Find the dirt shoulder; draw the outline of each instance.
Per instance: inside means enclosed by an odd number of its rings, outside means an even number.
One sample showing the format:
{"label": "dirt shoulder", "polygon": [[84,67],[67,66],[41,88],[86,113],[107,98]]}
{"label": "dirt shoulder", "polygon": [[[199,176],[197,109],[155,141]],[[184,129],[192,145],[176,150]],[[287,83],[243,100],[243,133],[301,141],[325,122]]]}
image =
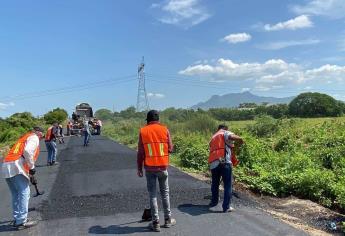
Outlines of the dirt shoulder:
{"label": "dirt shoulder", "polygon": [[[340,230],[340,222],[345,220],[345,216],[322,206],[309,200],[301,199],[292,196],[285,198],[278,198],[256,194],[249,190],[244,184],[235,182],[234,185],[234,195],[239,198],[247,199],[255,203],[256,207],[270,214],[274,217],[296,228],[304,231],[310,235],[322,236],[325,235],[343,235]],[[203,181],[210,183],[210,178],[202,174],[184,172]],[[337,231],[330,231],[330,222],[335,222],[338,229]]]}

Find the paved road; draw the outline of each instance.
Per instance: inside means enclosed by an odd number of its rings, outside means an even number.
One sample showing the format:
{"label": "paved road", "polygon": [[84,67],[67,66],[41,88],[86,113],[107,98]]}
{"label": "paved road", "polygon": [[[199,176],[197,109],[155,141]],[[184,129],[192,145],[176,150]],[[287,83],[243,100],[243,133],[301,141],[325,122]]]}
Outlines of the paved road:
{"label": "paved road", "polygon": [[[102,235],[112,234],[135,235],[154,235],[147,229],[147,223],[140,222],[141,215],[144,207],[148,205],[148,201],[145,178],[137,178],[136,173],[136,152],[101,136],[94,136],[89,147],[82,147],[82,137],[74,137],[67,139],[67,143],[59,146],[60,150],[58,156],[59,166],[48,167],[44,166],[46,158],[45,148],[42,147],[37,176],[39,180],[39,186],[46,191],[45,195],[31,199],[30,206],[31,210],[30,215],[41,220],[37,227],[19,232],[13,230],[6,224],[10,218],[10,197],[4,180],[0,182],[1,199],[0,204],[0,235],[50,235]],[[273,218],[269,215],[259,210],[248,200],[243,197],[233,199],[236,211],[232,213],[220,213],[221,206],[211,209],[207,208],[208,200],[203,198],[211,193],[209,185],[171,167],[169,171],[169,178],[171,194],[172,213],[177,220],[177,225],[170,229],[162,229],[161,235],[242,235],[307,235]],[[162,211],[160,217],[163,218]]]}

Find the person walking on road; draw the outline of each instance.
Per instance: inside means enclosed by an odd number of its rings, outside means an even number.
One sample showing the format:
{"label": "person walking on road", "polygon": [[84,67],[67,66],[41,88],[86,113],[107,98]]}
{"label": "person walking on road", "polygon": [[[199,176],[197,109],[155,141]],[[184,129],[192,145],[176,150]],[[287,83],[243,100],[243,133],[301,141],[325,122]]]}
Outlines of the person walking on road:
{"label": "person walking on road", "polygon": [[227,125],[219,125],[218,130],[212,137],[209,144],[210,150],[208,162],[209,163],[212,176],[212,180],[211,187],[212,197],[209,206],[213,207],[218,205],[219,197],[219,191],[220,179],[222,178],[224,185],[224,198],[222,206],[224,213],[233,210],[231,206],[232,188],[232,171],[233,165],[237,165],[237,160],[233,154],[232,156],[232,147],[234,141],[238,141],[240,145],[243,143],[243,139],[239,136],[229,131]]}
{"label": "person walking on road", "polygon": [[91,129],[90,131],[92,123],[93,122],[85,120],[84,123],[83,130],[84,142],[84,146],[88,146],[90,137],[91,135]]}
{"label": "person walking on road", "polygon": [[137,161],[138,175],[139,177],[143,177],[143,164],[144,164],[147,183],[147,188],[149,193],[152,221],[149,225],[150,229],[156,232],[160,232],[160,227],[158,210],[157,199],[157,181],[158,181],[163,205],[165,221],[163,227],[170,228],[171,226],[176,224],[176,220],[171,217],[169,190],[168,177],[169,155],[173,150],[173,146],[168,128],[159,123],[159,114],[157,110],[152,110],[147,113],[147,125],[141,128],[139,136],[138,145]]}
{"label": "person walking on road", "polygon": [[57,152],[57,148],[56,139],[58,136],[58,123],[56,122],[54,122],[52,126],[49,127],[46,133],[45,138],[45,143],[47,150],[48,154],[47,159],[47,165],[49,166],[58,164],[56,161]]}
{"label": "person walking on road", "polygon": [[19,139],[13,146],[3,161],[2,169],[2,173],[10,190],[12,197],[13,218],[14,220],[12,225],[19,230],[37,225],[38,222],[28,218],[28,210],[30,194],[30,176],[35,175],[35,161],[37,160],[39,153],[39,141],[43,136],[43,129],[39,127],[35,127],[34,129],[21,137]]}

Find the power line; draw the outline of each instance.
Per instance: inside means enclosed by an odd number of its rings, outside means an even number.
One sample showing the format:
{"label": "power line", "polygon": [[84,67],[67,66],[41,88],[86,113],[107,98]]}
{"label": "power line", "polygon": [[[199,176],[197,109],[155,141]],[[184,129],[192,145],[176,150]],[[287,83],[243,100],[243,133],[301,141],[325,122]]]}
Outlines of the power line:
{"label": "power line", "polygon": [[126,76],[109,79],[96,82],[89,83],[84,85],[74,85],[55,89],[51,89],[39,91],[11,96],[0,98],[0,101],[5,102],[13,101],[22,100],[39,97],[54,95],[56,95],[73,92],[78,91],[86,90],[91,88],[95,88],[107,86],[115,84],[119,84],[127,82],[133,81],[137,78],[136,77],[135,75],[128,75],[130,76]]}

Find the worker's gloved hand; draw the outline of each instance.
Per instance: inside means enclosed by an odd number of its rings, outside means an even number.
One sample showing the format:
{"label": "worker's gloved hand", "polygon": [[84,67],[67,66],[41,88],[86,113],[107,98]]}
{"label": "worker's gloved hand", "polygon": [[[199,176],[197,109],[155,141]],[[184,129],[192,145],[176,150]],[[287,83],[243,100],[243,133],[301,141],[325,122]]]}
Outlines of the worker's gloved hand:
{"label": "worker's gloved hand", "polygon": [[35,175],[36,171],[34,167],[33,169],[30,169],[29,172],[30,175]]}

